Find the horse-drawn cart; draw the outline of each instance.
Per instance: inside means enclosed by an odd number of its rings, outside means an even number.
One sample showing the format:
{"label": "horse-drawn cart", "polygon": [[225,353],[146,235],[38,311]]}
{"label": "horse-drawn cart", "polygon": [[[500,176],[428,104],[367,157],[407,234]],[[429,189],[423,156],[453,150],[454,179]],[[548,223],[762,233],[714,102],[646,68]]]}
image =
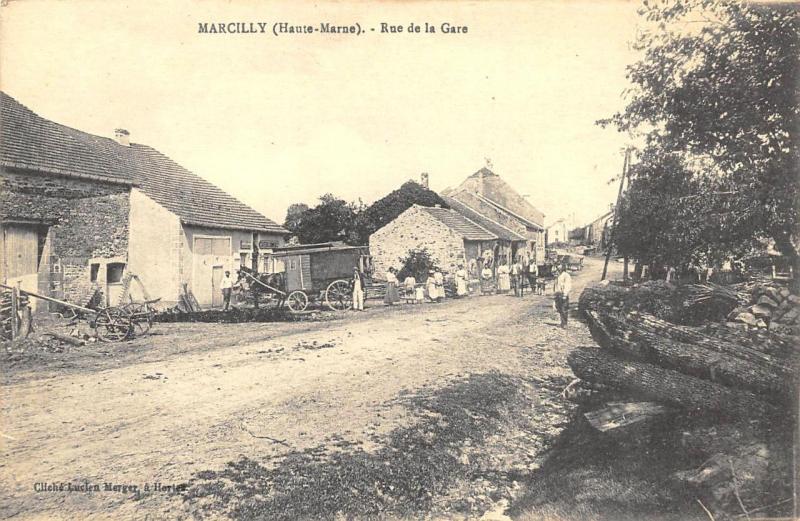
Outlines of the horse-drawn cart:
{"label": "horse-drawn cart", "polygon": [[239,272],[239,281],[246,282],[254,296],[254,302],[258,306],[259,295],[265,294],[277,302],[277,306],[281,307],[285,303],[292,312],[301,312],[307,309],[310,304],[317,303],[335,311],[344,311],[352,306],[352,289],[353,271],[356,267],[369,280],[372,271],[371,260],[366,246],[350,246],[340,243],[324,243],[276,248],[270,255],[271,264],[276,266],[276,273],[268,274],[259,274],[243,266]]}

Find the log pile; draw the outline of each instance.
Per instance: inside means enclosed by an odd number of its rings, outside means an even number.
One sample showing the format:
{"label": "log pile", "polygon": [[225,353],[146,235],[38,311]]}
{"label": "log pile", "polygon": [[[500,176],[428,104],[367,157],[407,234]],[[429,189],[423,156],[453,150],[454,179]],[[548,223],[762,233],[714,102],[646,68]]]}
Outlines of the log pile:
{"label": "log pile", "polygon": [[[749,513],[788,494],[785,484],[790,483],[791,433],[798,387],[797,369],[800,365],[800,348],[796,339],[762,328],[748,329],[728,326],[724,323],[694,327],[676,324],[630,307],[632,289],[607,288],[588,288],[580,298],[580,306],[597,346],[578,347],[567,357],[573,372],[586,386],[612,389],[614,393],[601,408],[584,414],[590,425],[603,436],[613,435],[615,439],[635,438],[638,444],[655,434],[671,436],[675,444],[676,460],[684,463],[684,467],[675,469],[672,485],[696,498],[718,519]],[[757,305],[764,305],[766,294],[779,310],[778,298],[789,303],[792,294],[763,290],[752,293]],[[735,290],[727,294],[716,289],[714,299],[734,298]]]}
{"label": "log pile", "polygon": [[775,283],[769,284],[757,284],[748,289],[749,296],[744,304],[733,309],[727,317],[731,327],[738,326],[742,329],[767,329],[779,333],[793,335],[800,335],[800,296],[792,293],[788,288]]}

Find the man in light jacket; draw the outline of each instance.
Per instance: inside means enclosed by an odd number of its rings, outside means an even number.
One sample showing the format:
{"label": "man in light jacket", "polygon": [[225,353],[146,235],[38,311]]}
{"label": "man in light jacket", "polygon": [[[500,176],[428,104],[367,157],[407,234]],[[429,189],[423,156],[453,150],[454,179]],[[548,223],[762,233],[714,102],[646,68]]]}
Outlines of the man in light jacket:
{"label": "man in light jacket", "polygon": [[554,292],[555,294],[555,305],[561,319],[561,327],[566,329],[568,320],[569,308],[569,295],[571,291],[571,277],[565,266],[560,269],[555,282]]}

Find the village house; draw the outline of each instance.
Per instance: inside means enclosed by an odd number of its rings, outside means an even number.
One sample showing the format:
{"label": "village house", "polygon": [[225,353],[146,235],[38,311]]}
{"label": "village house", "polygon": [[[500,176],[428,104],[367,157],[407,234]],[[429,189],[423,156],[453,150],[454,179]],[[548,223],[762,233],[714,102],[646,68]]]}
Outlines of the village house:
{"label": "village house", "polygon": [[524,243],[515,243],[507,255],[509,261],[518,257],[525,259],[536,259],[537,263],[542,264],[545,257],[544,214],[532,205],[497,174],[484,167],[468,177],[458,187],[443,191],[442,195],[450,205],[453,200],[460,204],[453,206],[458,212],[464,212],[464,208],[523,237]]}
{"label": "village house", "polygon": [[96,136],[42,118],[7,95],[1,92],[2,152],[0,156],[0,282],[83,305],[93,298],[101,305],[116,305],[132,274],[139,276],[151,298],[160,298],[160,307],[175,306],[184,287],[193,294],[201,306],[212,307],[221,304],[220,280],[224,272],[243,264],[260,268],[271,248],[283,245],[287,231],[269,219],[149,146],[130,142],[129,132],[118,128],[115,139]]}
{"label": "village house", "polygon": [[581,243],[587,246],[594,246],[601,250],[605,249],[613,219],[614,211],[614,205],[610,204],[609,210],[583,228],[582,238]]}
{"label": "village house", "polygon": [[378,230],[370,236],[369,245],[375,272],[379,277],[387,272],[390,267],[401,269],[401,260],[412,250],[425,248],[439,267],[448,273],[454,273],[460,264],[470,268],[474,275],[481,259],[502,257],[506,259],[511,249],[524,244],[525,238],[500,226],[481,221],[481,224],[466,217],[454,209],[413,205],[388,224]]}
{"label": "village house", "polygon": [[545,235],[547,245],[556,244],[564,244],[569,242],[569,233],[567,224],[565,219],[561,218],[546,227]]}

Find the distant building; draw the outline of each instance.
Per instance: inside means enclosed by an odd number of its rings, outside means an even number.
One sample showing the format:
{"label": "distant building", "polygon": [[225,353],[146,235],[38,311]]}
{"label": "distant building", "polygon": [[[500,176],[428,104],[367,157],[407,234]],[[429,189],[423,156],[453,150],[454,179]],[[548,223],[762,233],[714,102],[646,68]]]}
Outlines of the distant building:
{"label": "distant building", "polygon": [[569,233],[567,224],[564,218],[560,218],[548,226],[547,227],[545,232],[547,245],[554,244],[564,244],[569,242]]}
{"label": "distant building", "polygon": [[142,280],[151,298],[161,298],[160,306],[174,306],[185,286],[204,307],[221,304],[219,283],[224,271],[243,265],[257,266],[272,247],[283,245],[287,231],[269,219],[149,146],[131,143],[128,131],[117,129],[116,140],[85,133],[42,118],[4,93],[0,93],[2,151],[0,155],[0,282],[19,285],[25,289],[83,305],[99,293],[102,305],[117,305],[129,273],[135,273]]}
{"label": "distant building", "polygon": [[587,246],[594,246],[601,250],[605,248],[608,241],[608,237],[610,233],[610,229],[613,222],[614,210],[613,205],[610,205],[610,210],[603,214],[583,228],[582,238],[581,242]]}

